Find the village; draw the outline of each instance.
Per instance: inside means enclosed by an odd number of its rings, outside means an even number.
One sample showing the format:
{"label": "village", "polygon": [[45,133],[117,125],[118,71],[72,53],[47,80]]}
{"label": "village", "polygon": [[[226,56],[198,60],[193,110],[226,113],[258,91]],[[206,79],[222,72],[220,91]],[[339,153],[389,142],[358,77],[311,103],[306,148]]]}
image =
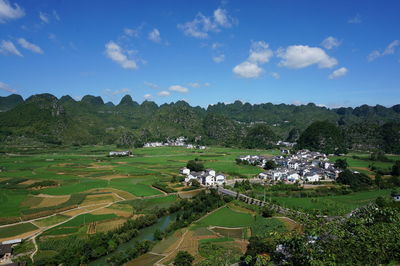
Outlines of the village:
{"label": "village", "polygon": [[240,164],[240,163],[258,166],[267,170],[257,175],[260,179],[272,182],[279,181],[288,183],[301,182],[332,182],[337,178],[341,170],[334,167],[334,164],[328,161],[327,155],[319,152],[314,152],[307,150],[301,150],[294,154],[290,154],[289,150],[282,150],[283,155],[268,157],[257,155],[251,155],[239,156],[236,161]]}
{"label": "village", "polygon": [[185,147],[189,149],[194,149],[205,150],[206,148],[206,146],[191,144],[187,144],[187,138],[182,136],[179,137],[175,139],[169,139],[169,138],[164,142],[151,142],[145,143],[143,147],[145,148],[156,147],[163,147],[167,146],[178,147]]}

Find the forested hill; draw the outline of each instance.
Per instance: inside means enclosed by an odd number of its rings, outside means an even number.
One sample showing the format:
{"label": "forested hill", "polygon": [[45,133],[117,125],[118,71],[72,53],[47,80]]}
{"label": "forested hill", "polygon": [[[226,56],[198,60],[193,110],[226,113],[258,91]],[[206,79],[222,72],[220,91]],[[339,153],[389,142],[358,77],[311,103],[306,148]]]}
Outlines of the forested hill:
{"label": "forested hill", "polygon": [[382,128],[390,122],[400,123],[400,104],[389,108],[378,105],[373,107],[365,105],[354,108],[346,108],[330,109],[310,104],[300,106],[283,104],[277,105],[270,103],[252,105],[238,101],[231,104],[220,103],[208,106],[208,108],[194,107],[183,101],[167,104],[158,105],[151,101],[145,101],[140,104],[136,102],[128,95],[124,96],[119,104],[105,103],[102,98],[89,95],[84,96],[80,101],[75,101],[71,96],[64,96],[59,99],[50,94],[40,94],[29,97],[24,101],[20,95],[11,95],[7,97],[0,97],[0,137],[3,143],[13,143],[23,141],[37,141],[46,143],[65,144],[93,144],[126,142],[133,138],[135,143],[157,140],[183,135],[193,139],[201,135],[203,143],[210,144],[233,145],[240,143],[247,137],[252,134],[259,137],[257,132],[250,133],[251,129],[255,127],[268,135],[271,142],[280,139],[296,140],[303,131],[315,121],[328,121],[340,128],[350,140],[350,144],[360,149],[379,147],[383,141]]}

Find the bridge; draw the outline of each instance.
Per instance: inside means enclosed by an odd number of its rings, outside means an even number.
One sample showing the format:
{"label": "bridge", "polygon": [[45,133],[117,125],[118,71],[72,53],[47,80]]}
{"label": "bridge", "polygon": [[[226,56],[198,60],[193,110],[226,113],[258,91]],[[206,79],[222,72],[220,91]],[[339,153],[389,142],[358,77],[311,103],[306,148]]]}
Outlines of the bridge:
{"label": "bridge", "polygon": [[220,187],[217,188],[218,193],[234,197],[237,199],[246,203],[263,207],[268,205],[272,210],[278,213],[284,214],[286,215],[294,211],[272,203],[253,198],[252,198],[248,196],[231,190]]}

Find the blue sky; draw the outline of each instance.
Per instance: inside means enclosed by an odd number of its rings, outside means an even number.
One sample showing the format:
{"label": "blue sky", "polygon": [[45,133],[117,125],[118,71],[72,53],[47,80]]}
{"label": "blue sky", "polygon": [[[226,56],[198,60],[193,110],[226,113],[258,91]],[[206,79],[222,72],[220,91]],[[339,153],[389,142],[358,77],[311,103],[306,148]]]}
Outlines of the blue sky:
{"label": "blue sky", "polygon": [[331,107],[381,104],[387,106],[400,103],[400,2],[395,0],[379,1],[268,1],[264,0],[244,1],[142,1],[12,0],[0,0],[0,96],[17,93],[25,97],[38,93],[49,92],[59,97],[68,94],[77,99],[87,94],[100,95],[106,101],[117,103],[123,95],[130,94],[138,103],[148,98],[160,104],[184,99],[191,104],[204,106],[219,102],[232,102],[236,100],[253,103],[271,102],[276,103],[301,104],[310,102]]}

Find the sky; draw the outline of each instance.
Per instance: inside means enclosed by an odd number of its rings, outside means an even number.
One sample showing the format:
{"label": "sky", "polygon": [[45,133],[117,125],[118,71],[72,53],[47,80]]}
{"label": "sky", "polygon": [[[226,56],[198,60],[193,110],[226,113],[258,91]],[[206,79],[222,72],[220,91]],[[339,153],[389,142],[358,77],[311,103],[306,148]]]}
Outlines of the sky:
{"label": "sky", "polygon": [[182,0],[159,1],[107,0],[0,0],[0,97],[16,93],[26,98],[33,94],[50,93],[58,97],[69,94],[76,99],[88,94],[101,96],[105,102],[110,101],[117,103],[127,93],[136,101],[152,100],[159,104],[184,100],[193,105],[207,106],[219,102],[230,103],[238,100],[254,104],[267,102],[293,104],[306,104],[310,102],[331,108],[343,106],[358,106],[363,104],[391,106],[400,102],[400,0],[339,0],[335,1],[269,0],[192,1]]}

